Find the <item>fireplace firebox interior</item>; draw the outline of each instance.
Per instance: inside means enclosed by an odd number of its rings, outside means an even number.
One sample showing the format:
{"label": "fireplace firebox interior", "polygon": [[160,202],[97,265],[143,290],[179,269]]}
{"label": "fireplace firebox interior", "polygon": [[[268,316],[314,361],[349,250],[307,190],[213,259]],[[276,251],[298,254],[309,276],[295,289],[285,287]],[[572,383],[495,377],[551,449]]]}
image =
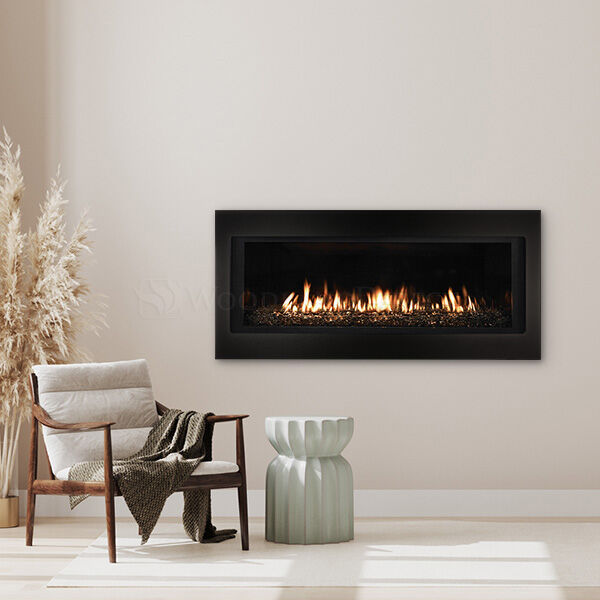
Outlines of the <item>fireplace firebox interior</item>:
{"label": "fireplace firebox interior", "polygon": [[360,240],[279,239],[257,240],[252,238],[237,241],[243,245],[244,268],[243,325],[270,330],[282,328],[327,327],[444,328],[461,329],[484,328],[490,330],[511,328],[522,319],[513,318],[511,265],[514,245],[518,254],[522,249],[522,240],[406,240],[402,241]]}
{"label": "fireplace firebox interior", "polygon": [[540,211],[216,211],[216,358],[453,358],[540,359],[541,342],[541,274]]}

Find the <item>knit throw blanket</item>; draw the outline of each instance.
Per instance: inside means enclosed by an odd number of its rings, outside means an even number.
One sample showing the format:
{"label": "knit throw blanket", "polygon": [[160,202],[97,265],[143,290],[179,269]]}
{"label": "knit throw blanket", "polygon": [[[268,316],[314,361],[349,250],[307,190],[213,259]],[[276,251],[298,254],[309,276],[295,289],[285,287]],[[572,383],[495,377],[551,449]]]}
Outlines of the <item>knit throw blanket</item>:
{"label": "knit throw blanket", "polygon": [[[147,541],[157,522],[167,498],[181,486],[201,462],[211,460],[213,424],[207,422],[206,418],[210,413],[202,414],[192,411],[169,410],[158,421],[150,432],[142,449],[128,458],[113,461],[113,473],[116,484],[140,529],[143,544]],[[184,490],[183,522],[186,533],[192,540],[205,543],[221,541],[235,537],[236,529],[216,530],[211,521],[210,489]],[[68,479],[78,481],[104,481],[104,461],[93,461],[74,464],[70,469]],[[70,496],[71,510],[85,499],[88,495]]]}

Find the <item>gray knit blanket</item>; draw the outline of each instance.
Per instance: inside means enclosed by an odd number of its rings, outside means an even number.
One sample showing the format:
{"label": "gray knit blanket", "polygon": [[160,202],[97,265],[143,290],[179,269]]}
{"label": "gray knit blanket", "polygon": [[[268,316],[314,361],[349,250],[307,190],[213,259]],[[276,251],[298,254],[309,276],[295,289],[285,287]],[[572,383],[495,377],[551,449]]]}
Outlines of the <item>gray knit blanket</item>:
{"label": "gray knit blanket", "polygon": [[[157,522],[167,498],[180,487],[202,461],[211,461],[213,424],[207,422],[208,413],[203,414],[192,411],[169,410],[158,421],[150,432],[142,449],[128,458],[113,461],[113,473],[116,484],[139,527],[143,545],[148,540]],[[210,489],[184,490],[183,526],[187,534],[192,540],[205,543],[221,541],[235,537],[236,529],[217,531],[211,521]],[[104,481],[104,461],[79,462],[70,468],[68,478],[77,481]],[[88,495],[70,496],[71,510],[85,499]]]}

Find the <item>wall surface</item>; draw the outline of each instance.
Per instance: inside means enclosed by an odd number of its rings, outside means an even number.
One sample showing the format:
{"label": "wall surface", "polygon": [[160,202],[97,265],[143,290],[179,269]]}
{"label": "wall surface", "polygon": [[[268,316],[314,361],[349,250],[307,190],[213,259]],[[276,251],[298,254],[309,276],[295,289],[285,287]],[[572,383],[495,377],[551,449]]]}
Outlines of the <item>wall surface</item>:
{"label": "wall surface", "polygon": [[31,224],[38,206],[42,199],[47,178],[48,133],[47,128],[47,74],[48,66],[46,61],[48,24],[47,12],[44,0],[29,0],[19,3],[8,0],[0,0],[0,129],[5,126],[15,145],[20,145],[22,152],[21,164],[26,182],[25,200],[22,204],[23,219],[26,228]]}
{"label": "wall surface", "polygon": [[[71,219],[88,207],[96,225],[94,263],[87,272],[94,290],[107,295],[109,331],[87,342],[98,360],[148,358],[158,399],[167,406],[251,413],[247,433],[250,488],[263,488],[265,468],[274,453],[264,437],[264,416],[276,414],[350,414],[356,418],[355,435],[345,454],[353,466],[357,489],[600,489],[598,462],[598,366],[600,332],[597,228],[600,217],[600,3],[593,1],[356,1],[71,1],[47,4],[46,106],[48,149],[40,168],[60,162],[67,179]],[[543,360],[538,362],[368,361],[214,361],[214,209],[271,209],[393,209],[543,209]],[[215,442],[220,456],[232,456],[233,429],[225,427]],[[19,118],[26,120],[36,111],[26,103]],[[23,10],[15,3],[3,6],[5,12]]]}

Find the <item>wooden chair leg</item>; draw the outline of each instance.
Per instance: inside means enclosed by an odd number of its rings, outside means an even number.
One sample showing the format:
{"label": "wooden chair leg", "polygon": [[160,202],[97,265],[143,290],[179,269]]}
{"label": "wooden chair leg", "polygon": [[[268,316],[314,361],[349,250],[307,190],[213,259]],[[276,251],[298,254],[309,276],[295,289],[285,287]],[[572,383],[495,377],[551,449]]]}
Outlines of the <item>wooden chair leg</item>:
{"label": "wooden chair leg", "polygon": [[26,533],[26,546],[32,546],[33,540],[34,521],[35,515],[35,511],[36,495],[30,490],[28,490],[27,501]]}
{"label": "wooden chair leg", "polygon": [[248,516],[247,503],[247,492],[246,483],[244,480],[243,485],[237,488],[240,520],[241,538],[242,550],[246,551],[249,550]]}
{"label": "wooden chair leg", "polygon": [[111,489],[110,493],[105,494],[107,534],[108,544],[109,562],[116,563],[116,538],[115,521],[114,500],[114,496]]}
{"label": "wooden chair leg", "polygon": [[114,482],[112,468],[112,448],[110,427],[109,426],[104,429],[104,464],[105,496],[106,517],[109,563],[116,563],[116,543],[115,520],[114,495]]}
{"label": "wooden chair leg", "polygon": [[238,499],[240,519],[241,536],[242,550],[249,550],[248,520],[247,499],[247,489],[245,463],[245,452],[243,432],[243,417],[236,419],[236,460],[241,476],[241,486],[237,488],[238,494]]}
{"label": "wooden chair leg", "polygon": [[[33,491],[33,486],[37,476],[38,446],[38,422],[34,414],[31,418],[30,441],[28,473],[27,496],[26,538],[26,546],[32,546],[33,540],[33,535],[35,512],[36,495]],[[35,404],[35,398],[33,390],[33,379],[31,382],[33,403]]]}

